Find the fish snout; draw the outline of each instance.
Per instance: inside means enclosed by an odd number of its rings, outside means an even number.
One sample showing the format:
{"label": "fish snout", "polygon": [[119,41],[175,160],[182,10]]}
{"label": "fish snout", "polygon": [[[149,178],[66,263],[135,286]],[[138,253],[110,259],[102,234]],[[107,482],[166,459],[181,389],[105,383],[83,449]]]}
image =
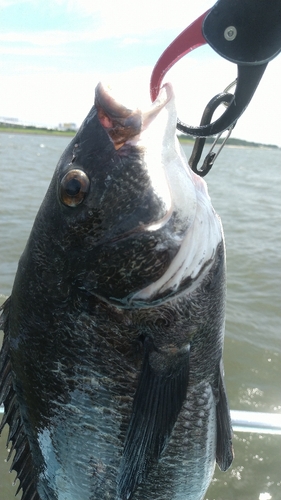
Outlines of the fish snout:
{"label": "fish snout", "polygon": [[116,101],[112,95],[110,88],[105,86],[101,83],[99,83],[96,88],[95,93],[95,106],[97,110],[100,123],[105,129],[111,138],[114,144],[116,150],[120,149],[123,145],[127,141],[140,133],[142,125],[142,116],[141,111],[137,109],[135,110],[130,109]]}
{"label": "fish snout", "polygon": [[139,135],[148,128],[152,121],[157,117],[160,112],[174,96],[172,86],[168,84],[163,85],[156,100],[150,106],[143,110],[139,109],[132,109],[125,106],[116,100],[113,95],[112,90],[109,86],[105,86],[100,82],[97,86],[95,92],[95,106],[97,110],[99,121],[113,141],[115,149],[118,150],[128,141]]}

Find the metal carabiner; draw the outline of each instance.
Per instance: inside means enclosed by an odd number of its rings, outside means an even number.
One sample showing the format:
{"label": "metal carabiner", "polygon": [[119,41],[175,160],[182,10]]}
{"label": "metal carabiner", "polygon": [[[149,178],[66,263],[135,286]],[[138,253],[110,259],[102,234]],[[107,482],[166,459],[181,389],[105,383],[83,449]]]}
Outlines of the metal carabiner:
{"label": "metal carabiner", "polygon": [[[192,170],[199,176],[204,177],[211,169],[214,163],[231,133],[235,125],[233,123],[230,127],[227,135],[224,139],[217,153],[214,153],[213,151],[222,133],[222,132],[217,136],[213,143],[213,144],[202,165],[198,170],[197,166],[202,154],[206,139],[205,137],[196,138],[191,155],[188,162]],[[213,114],[218,107],[222,104],[229,105],[233,98],[233,94],[224,92],[217,95],[209,101],[203,113],[201,121],[199,126],[203,126],[210,123]],[[232,85],[232,84],[228,86],[229,89]],[[178,130],[181,130],[180,126]]]}

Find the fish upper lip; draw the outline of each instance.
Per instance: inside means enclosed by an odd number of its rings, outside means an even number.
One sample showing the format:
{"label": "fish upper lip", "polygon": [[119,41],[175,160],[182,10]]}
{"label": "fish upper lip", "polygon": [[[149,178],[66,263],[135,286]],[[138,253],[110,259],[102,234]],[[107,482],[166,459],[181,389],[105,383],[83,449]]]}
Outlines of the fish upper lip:
{"label": "fish upper lip", "polygon": [[101,107],[108,116],[110,118],[113,120],[116,119],[120,121],[128,119],[128,117],[135,113],[140,113],[140,110],[137,109],[135,110],[128,108],[116,100],[112,94],[111,90],[109,86],[105,87],[100,81],[95,90],[95,103],[97,107]]}
{"label": "fish upper lip", "polygon": [[162,109],[169,101],[173,96],[174,94],[172,86],[170,83],[165,83],[161,88],[157,97],[150,106],[149,109],[142,111],[141,109],[137,108],[134,110],[125,106],[116,100],[114,98],[109,87],[105,88],[105,86],[100,81],[96,88],[95,93],[95,98],[98,105],[102,106],[105,111],[113,118],[122,119],[126,119],[134,113],[140,113],[144,116],[148,114],[156,113]]}
{"label": "fish upper lip", "polygon": [[121,148],[123,144],[133,137],[139,134],[142,126],[142,120],[141,111],[137,109],[135,110],[130,109],[115,100],[111,92],[109,87],[104,87],[101,81],[97,86],[95,92],[95,106],[97,110],[99,121],[113,141],[115,149],[117,150]]}
{"label": "fish upper lip", "polygon": [[101,82],[97,86],[95,92],[95,104],[100,122],[106,130],[113,141],[115,149],[119,149],[129,140],[137,136],[148,127],[151,122],[166,105],[173,96],[173,90],[171,84],[167,83],[163,85],[156,99],[149,108],[144,110],[128,108],[114,99],[109,87],[105,88]]}

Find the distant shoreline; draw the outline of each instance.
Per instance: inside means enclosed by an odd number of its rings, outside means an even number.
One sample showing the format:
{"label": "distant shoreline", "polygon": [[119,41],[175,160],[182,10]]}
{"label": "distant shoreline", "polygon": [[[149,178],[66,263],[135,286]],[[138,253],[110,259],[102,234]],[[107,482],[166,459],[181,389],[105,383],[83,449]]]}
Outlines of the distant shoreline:
{"label": "distant shoreline", "polygon": [[[226,147],[249,148],[257,148],[266,149],[264,148],[273,149],[280,149],[277,145],[258,143],[230,137],[225,144]],[[179,138],[179,139],[182,144],[194,144],[194,140],[195,139],[186,137],[186,136],[181,135],[177,137]],[[214,140],[214,137],[210,137],[206,138],[206,144],[213,144]],[[222,143],[224,139],[222,138],[218,140],[217,144],[221,144]]]}
{"label": "distant shoreline", "polygon": [[76,133],[75,131],[66,130],[68,131],[63,131],[52,129],[38,128],[32,127],[5,127],[0,125],[0,133],[11,134],[19,134],[40,135],[46,135],[72,137],[74,137]]}
{"label": "distant shoreline", "polygon": [[[20,134],[57,136],[68,137],[74,137],[77,131],[69,130],[63,131],[55,129],[39,128],[34,127],[14,126],[8,127],[0,124],[0,133],[9,134]],[[269,148],[270,149],[281,149],[276,145],[268,144],[251,142],[249,141],[233,138],[230,137],[227,141],[226,146],[239,147]],[[183,135],[179,135],[178,138],[182,144],[187,144],[194,145],[194,139]],[[206,138],[206,144],[212,144],[214,140],[212,137]],[[219,139],[217,144],[220,144],[224,139]]]}

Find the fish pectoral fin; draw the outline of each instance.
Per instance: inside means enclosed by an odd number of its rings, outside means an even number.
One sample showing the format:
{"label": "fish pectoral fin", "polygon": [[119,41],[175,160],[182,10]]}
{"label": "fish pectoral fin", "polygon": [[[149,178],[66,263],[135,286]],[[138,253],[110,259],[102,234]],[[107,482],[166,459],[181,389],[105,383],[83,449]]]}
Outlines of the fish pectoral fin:
{"label": "fish pectoral fin", "polygon": [[138,385],[134,399],[132,413],[126,438],[119,476],[118,487],[119,499],[124,500],[129,500],[137,487],[146,477],[152,463],[158,460],[170,436],[185,398],[188,384],[189,362],[189,345],[175,353],[169,354],[155,350],[151,341],[145,341],[145,350],[143,364]]}
{"label": "fish pectoral fin", "polygon": [[222,471],[226,471],[230,466],[233,460],[234,455],[233,451],[232,440],[232,430],[230,414],[228,404],[225,387],[224,381],[223,370],[223,366],[221,363],[220,369],[218,385],[218,402],[216,407],[217,427],[217,440],[216,457],[216,461],[219,467]]}

